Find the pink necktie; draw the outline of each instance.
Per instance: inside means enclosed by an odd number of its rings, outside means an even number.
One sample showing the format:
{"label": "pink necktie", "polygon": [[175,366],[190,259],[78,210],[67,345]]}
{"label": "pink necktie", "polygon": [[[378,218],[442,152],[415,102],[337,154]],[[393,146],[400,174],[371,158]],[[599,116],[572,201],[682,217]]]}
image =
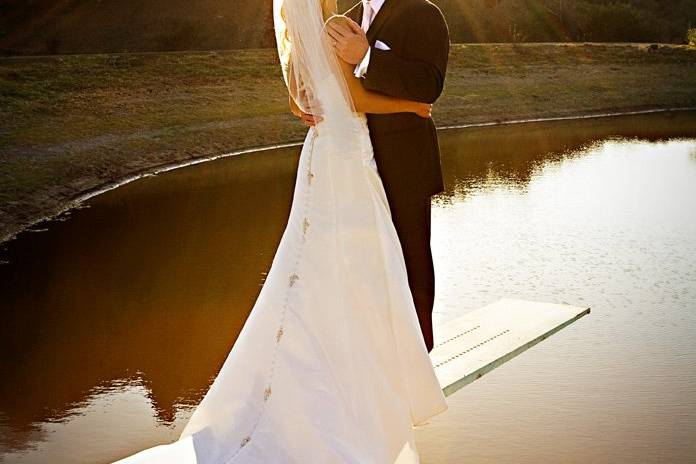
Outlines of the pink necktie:
{"label": "pink necktie", "polygon": [[369,0],[363,0],[363,15],[362,28],[366,33],[371,23],[373,18],[374,10],[371,6]]}

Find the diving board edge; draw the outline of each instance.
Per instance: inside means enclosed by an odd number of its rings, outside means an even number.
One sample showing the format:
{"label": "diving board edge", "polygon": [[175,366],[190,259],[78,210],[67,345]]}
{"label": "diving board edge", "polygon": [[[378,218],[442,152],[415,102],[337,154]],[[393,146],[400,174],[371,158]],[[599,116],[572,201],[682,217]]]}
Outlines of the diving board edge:
{"label": "diving board edge", "polygon": [[[570,308],[577,308],[578,312],[573,316],[548,330],[540,335],[490,362],[465,375],[459,379],[442,387],[442,390],[445,396],[449,396],[493,370],[544,340],[550,336],[590,313],[591,307],[574,307],[570,305],[564,305]],[[537,302],[529,301],[531,305]]]}

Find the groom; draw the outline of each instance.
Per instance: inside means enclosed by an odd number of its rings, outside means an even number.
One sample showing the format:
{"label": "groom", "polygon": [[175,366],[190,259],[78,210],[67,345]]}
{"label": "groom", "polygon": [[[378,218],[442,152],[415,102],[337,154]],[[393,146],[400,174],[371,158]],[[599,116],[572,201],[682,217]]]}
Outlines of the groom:
{"label": "groom", "polygon": [[[345,13],[353,20],[348,28],[334,21],[327,29],[334,42],[337,54],[346,62],[356,65],[355,76],[361,78],[365,89],[400,98],[429,103],[435,102],[442,92],[445,76],[449,50],[449,37],[447,25],[439,8],[427,0],[364,0]],[[432,119],[422,118],[413,113],[368,114],[367,119],[377,167],[385,189],[395,227],[403,249],[410,287],[427,350],[431,351],[433,347],[432,315],[434,298],[434,270],[430,244],[430,196],[444,190],[436,130]],[[314,125],[314,116],[307,113],[299,115],[307,125]]]}

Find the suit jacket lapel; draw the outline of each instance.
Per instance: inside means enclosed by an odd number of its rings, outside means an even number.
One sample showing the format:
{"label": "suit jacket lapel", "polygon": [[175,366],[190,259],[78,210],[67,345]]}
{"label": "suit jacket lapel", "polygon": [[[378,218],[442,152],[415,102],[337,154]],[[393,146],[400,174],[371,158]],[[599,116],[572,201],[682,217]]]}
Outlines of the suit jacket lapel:
{"label": "suit jacket lapel", "polygon": [[[366,33],[368,41],[372,45],[375,43],[377,34],[382,27],[392,11],[392,6],[398,0],[386,0],[374,18],[368,29],[367,33]],[[360,7],[361,18],[362,16],[362,4]]]}
{"label": "suit jacket lapel", "polygon": [[[386,0],[373,20],[366,34],[368,41],[372,46],[375,43],[377,34],[389,16],[396,0]],[[362,21],[363,11],[362,1],[349,10],[346,15],[360,25]]]}

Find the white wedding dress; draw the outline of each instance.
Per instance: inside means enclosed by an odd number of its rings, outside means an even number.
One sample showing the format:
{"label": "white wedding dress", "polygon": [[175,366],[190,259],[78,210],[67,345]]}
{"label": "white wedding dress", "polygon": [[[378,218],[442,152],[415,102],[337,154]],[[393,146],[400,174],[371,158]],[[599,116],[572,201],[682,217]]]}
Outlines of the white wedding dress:
{"label": "white wedding dress", "polygon": [[[400,243],[392,222],[386,197],[375,163],[365,115],[355,113],[327,119],[308,131],[300,156],[290,217],[271,266],[255,305],[214,382],[175,443],[149,448],[122,460],[118,464],[150,463],[175,464],[411,464],[420,462],[414,439],[414,426],[447,409],[446,400],[434,372],[420,329],[409,287]],[[313,80],[314,91],[325,96],[322,104],[330,104],[325,92],[337,93],[335,75]],[[317,0],[285,0],[286,4]]]}

